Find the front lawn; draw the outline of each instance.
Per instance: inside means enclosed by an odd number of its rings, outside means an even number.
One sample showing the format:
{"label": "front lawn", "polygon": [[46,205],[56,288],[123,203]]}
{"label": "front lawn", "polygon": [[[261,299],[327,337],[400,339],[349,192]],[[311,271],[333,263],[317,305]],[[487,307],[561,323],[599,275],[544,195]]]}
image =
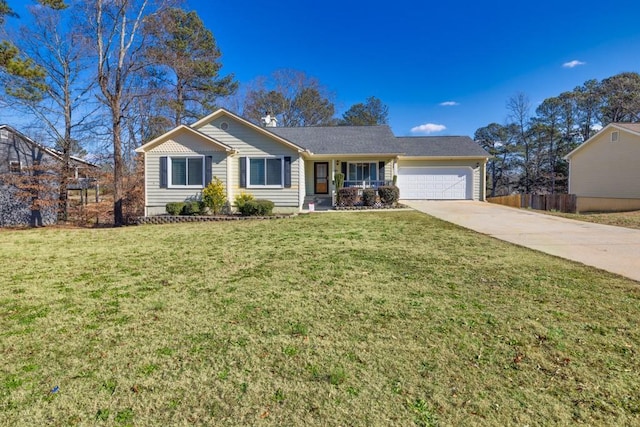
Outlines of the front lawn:
{"label": "front lawn", "polygon": [[571,219],[607,225],[611,225],[636,229],[640,229],[640,211],[631,211],[629,212],[599,213],[585,213],[575,214],[555,212],[551,212],[551,215],[561,216],[570,219]]}
{"label": "front lawn", "polygon": [[638,425],[640,421],[640,288],[637,282],[492,239],[415,212],[320,213],[283,220],[146,226],[112,229],[46,229],[2,232],[0,241],[0,425],[245,425],[268,426],[321,425],[383,426],[476,425]]}

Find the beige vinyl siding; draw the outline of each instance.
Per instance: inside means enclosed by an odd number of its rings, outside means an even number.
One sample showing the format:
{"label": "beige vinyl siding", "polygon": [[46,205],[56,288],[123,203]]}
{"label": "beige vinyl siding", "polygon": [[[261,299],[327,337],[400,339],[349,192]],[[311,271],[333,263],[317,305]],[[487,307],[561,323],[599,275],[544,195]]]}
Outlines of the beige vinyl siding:
{"label": "beige vinyl siding", "polygon": [[[307,160],[305,164],[306,164],[305,173],[305,179],[306,195],[315,195],[314,186],[314,161],[324,161],[322,160]],[[326,160],[329,162],[329,169],[331,172],[331,161]]]}
{"label": "beige vinyl siding", "polygon": [[[570,177],[569,184],[571,193],[581,197],[606,198],[640,198],[640,136],[621,130],[608,128],[602,131],[583,147],[575,152],[570,159]],[[610,143],[612,131],[618,131],[618,140]]]}
{"label": "beige vinyl siding", "polygon": [[146,153],[146,201],[147,215],[154,215],[166,213],[165,207],[168,202],[177,202],[200,198],[202,189],[193,188],[160,188],[160,158],[164,156],[212,156],[212,176],[216,176],[226,184],[226,162],[227,152],[219,150],[211,144],[206,142],[194,135],[186,134],[179,134],[172,139],[158,145]]}
{"label": "beige vinyl siding", "polygon": [[[469,167],[472,171],[472,196],[473,200],[485,200],[485,178],[482,173],[482,165],[485,159],[462,159],[440,160],[412,160],[402,159],[398,161],[398,167],[447,167],[451,168],[460,167]],[[402,199],[402,194],[400,196]]]}
{"label": "beige vinyl siding", "polygon": [[[227,116],[222,116],[205,125],[197,130],[229,146],[238,152],[231,160],[230,180],[231,194],[236,195],[241,192],[252,193],[256,198],[272,200],[277,208],[300,208],[301,204],[300,195],[300,184],[304,185],[304,180],[301,180],[300,171],[303,166],[298,151],[265,135],[254,129]],[[291,157],[291,188],[240,188],[240,157],[285,157]],[[226,131],[221,130],[220,126],[225,121],[228,125]]]}

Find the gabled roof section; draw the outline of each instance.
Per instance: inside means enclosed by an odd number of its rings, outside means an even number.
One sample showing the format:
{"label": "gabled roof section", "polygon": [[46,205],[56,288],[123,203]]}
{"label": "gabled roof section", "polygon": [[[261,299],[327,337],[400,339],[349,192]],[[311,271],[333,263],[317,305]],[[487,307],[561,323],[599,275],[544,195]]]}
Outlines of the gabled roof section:
{"label": "gabled roof section", "polygon": [[[45,152],[52,157],[60,161],[64,160],[63,159],[63,153],[59,151],[45,146],[35,141],[21,132],[10,126],[5,124],[0,125],[0,129],[4,129],[20,137],[24,141],[33,146]],[[99,166],[95,164],[78,157],[74,156],[70,156],[70,160],[77,163],[81,163],[85,165],[90,167],[99,168]]]}
{"label": "gabled roof section", "polygon": [[468,136],[425,136],[423,137],[398,137],[397,142],[404,156],[409,157],[456,157],[479,158],[488,158],[492,156]]}
{"label": "gabled roof section", "polygon": [[136,152],[140,153],[144,153],[158,145],[170,139],[176,135],[183,132],[191,134],[205,141],[222,149],[227,152],[234,152],[234,149],[225,144],[186,125],[181,125],[135,149]]}
{"label": "gabled roof section", "polygon": [[629,131],[638,135],[640,135],[640,123],[612,123],[613,127],[616,127],[625,129]]}
{"label": "gabled roof section", "polygon": [[620,130],[632,134],[636,136],[640,136],[640,123],[610,123],[565,156],[564,155],[564,159],[568,160],[577,153],[577,152],[590,145],[607,131],[614,130]]}
{"label": "gabled roof section", "polygon": [[221,108],[192,124],[190,127],[197,130],[214,120],[222,116],[225,116],[231,118],[252,129],[260,133],[269,137],[274,140],[300,152],[305,151],[304,147],[299,145],[294,142],[284,138],[278,134],[269,131],[277,128],[265,128],[257,125],[223,108]]}
{"label": "gabled roof section", "polygon": [[313,154],[318,155],[328,155],[332,154],[347,155],[361,154],[366,155],[382,154],[389,155],[397,155],[403,152],[398,146],[394,135],[389,127],[385,125],[379,126],[348,126],[314,127],[281,127],[269,128],[270,131],[292,142],[305,148]]}

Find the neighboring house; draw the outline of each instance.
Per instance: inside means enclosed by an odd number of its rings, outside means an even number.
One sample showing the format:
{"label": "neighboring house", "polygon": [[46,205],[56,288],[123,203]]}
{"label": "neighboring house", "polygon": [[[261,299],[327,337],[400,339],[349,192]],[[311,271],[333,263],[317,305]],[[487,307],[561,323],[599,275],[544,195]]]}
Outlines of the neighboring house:
{"label": "neighboring house", "polygon": [[241,192],[252,193],[255,197],[273,201],[278,212],[297,212],[307,207],[309,202],[324,198],[329,199],[335,191],[333,177],[338,171],[345,174],[345,186],[374,187],[391,184],[395,174],[402,199],[457,199],[484,200],[486,163],[490,155],[468,137],[424,137],[396,138],[388,126],[370,126],[302,127],[294,128],[276,127],[267,115],[264,127],[256,125],[224,109],[220,109],[190,126],[180,126],[138,148],[136,152],[145,154],[145,215],[164,214],[166,203],[199,198],[203,187],[215,176],[223,181],[230,203]]}
{"label": "neighboring house", "polygon": [[[51,169],[56,167],[62,159],[62,154],[55,150],[45,147],[8,125],[0,125],[0,226],[37,225],[45,225],[55,223],[56,219],[56,208],[50,205],[36,210],[31,208],[34,201],[39,198],[51,200],[58,197]],[[88,170],[96,170],[97,166],[73,156],[71,160],[72,174],[69,188],[86,187],[87,174]],[[24,181],[25,177],[34,178],[30,181]],[[29,192],[29,197],[25,197],[25,192]],[[44,187],[47,194],[42,194]]]}
{"label": "neighboring house", "polygon": [[612,123],[605,127],[570,153],[565,157],[569,162],[569,193],[577,195],[577,210],[582,212],[591,211],[612,211],[635,210],[640,209],[640,124]]}

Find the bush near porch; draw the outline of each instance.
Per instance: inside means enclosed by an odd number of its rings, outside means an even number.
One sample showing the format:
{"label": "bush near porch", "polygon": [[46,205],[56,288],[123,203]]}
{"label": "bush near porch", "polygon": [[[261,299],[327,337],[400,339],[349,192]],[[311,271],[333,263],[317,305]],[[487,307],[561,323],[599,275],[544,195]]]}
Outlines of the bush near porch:
{"label": "bush near porch", "polygon": [[337,205],[340,207],[365,206],[374,206],[378,203],[382,206],[393,206],[397,204],[399,200],[399,188],[396,186],[381,186],[376,189],[370,188],[361,189],[357,187],[349,187],[339,189],[337,195]]}

